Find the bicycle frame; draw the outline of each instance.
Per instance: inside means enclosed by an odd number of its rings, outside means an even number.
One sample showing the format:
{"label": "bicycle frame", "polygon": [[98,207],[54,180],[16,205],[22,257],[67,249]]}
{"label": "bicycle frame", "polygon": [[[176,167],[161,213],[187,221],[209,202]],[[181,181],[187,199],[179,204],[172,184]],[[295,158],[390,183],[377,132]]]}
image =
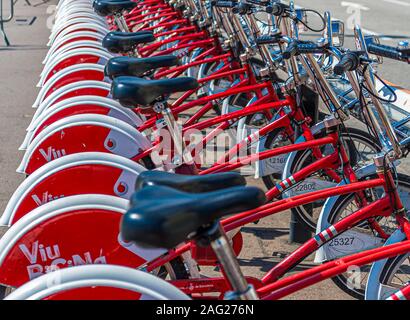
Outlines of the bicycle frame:
{"label": "bicycle frame", "polygon": [[[396,212],[397,221],[409,238],[410,234],[410,226],[403,214],[403,208],[394,183],[390,170],[385,174],[378,170],[378,178],[359,182],[354,182],[348,185],[326,189],[278,201],[222,220],[221,224],[227,233],[245,224],[254,222],[270,215],[307,203],[337,195],[360,192],[368,188],[381,187],[385,189],[386,195],[379,199],[363,207],[354,213],[344,218],[313,237],[274,267],[260,280],[250,277],[245,278],[255,285],[260,296],[267,299],[280,298],[304,287],[318,282],[330,277],[344,272],[349,265],[363,265],[381,259],[380,255],[385,253],[383,248],[378,248],[370,251],[372,255],[361,253],[336,260],[286,278],[277,280],[283,276],[302,260],[315,251],[321,246],[358,223],[373,218],[390,216],[392,212]],[[213,278],[204,280],[177,280],[171,282],[188,294],[211,292],[224,288],[229,288],[228,284],[223,286],[223,278]],[[147,271],[151,271],[168,262],[186,252],[195,248],[194,243],[190,242],[170,252],[166,255],[156,259],[143,266]],[[339,265],[337,261],[342,261],[348,264]],[[300,278],[300,282],[294,282]],[[286,290],[282,288],[289,286]],[[315,272],[319,273],[313,276]],[[203,286],[205,281],[207,285]]]}

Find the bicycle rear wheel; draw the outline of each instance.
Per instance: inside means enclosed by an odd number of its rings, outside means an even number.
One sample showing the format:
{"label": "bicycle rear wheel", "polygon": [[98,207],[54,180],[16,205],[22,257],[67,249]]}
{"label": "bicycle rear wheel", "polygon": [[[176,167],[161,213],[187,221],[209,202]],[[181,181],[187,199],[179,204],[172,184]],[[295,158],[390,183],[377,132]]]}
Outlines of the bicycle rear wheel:
{"label": "bicycle rear wheel", "polygon": [[[348,242],[352,249],[355,245],[352,241],[358,241],[368,239],[369,243],[382,245],[385,241],[369,225],[368,221],[364,221],[333,239],[326,245],[332,246],[340,252],[339,258],[344,255],[355,253],[346,246]],[[353,272],[358,272],[353,280],[351,272],[344,273],[332,278],[335,284],[345,292],[358,299],[364,299],[366,285],[370,270],[370,266],[368,264]],[[329,216],[329,224],[333,224],[354,212],[359,208],[355,201],[354,194],[348,194],[339,198]],[[398,263],[402,264],[407,263],[407,267],[402,268],[401,272],[405,275],[407,281],[410,281],[410,260],[405,261],[400,258],[396,257],[387,264],[381,281],[393,286],[398,289],[405,284],[392,282],[400,278],[394,277],[394,272],[399,272]],[[400,196],[404,204],[409,203],[410,197],[410,177],[404,174],[397,174],[397,183]],[[395,221],[394,217],[381,217],[376,220],[382,228],[384,232],[390,235],[397,229],[397,225]],[[372,189],[373,201],[382,196],[385,192],[380,188]],[[375,178],[375,176],[370,176],[370,178]],[[363,248],[360,251],[367,249]],[[361,276],[358,279],[357,275]]]}

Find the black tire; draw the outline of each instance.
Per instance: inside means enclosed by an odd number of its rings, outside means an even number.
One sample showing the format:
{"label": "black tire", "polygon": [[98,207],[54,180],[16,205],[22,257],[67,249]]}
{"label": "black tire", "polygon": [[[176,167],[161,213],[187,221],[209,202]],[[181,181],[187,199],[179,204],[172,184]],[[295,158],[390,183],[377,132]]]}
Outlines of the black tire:
{"label": "black tire", "polygon": [[[269,149],[273,149],[280,146],[292,144],[291,140],[287,136],[283,129],[278,128],[268,134],[265,144],[265,148]],[[273,173],[273,174],[261,177],[267,189],[271,189],[271,188],[275,187],[277,180],[281,180],[282,176],[278,173]],[[328,115],[319,111],[319,120],[322,120]]]}
{"label": "black tire", "polygon": [[11,293],[13,289],[10,287],[5,286],[1,285],[0,286],[0,299],[2,300]]}
{"label": "black tire", "polygon": [[[410,283],[410,253],[398,256],[390,258],[387,260],[382,271],[380,275],[380,279],[379,280],[381,284],[390,286],[391,287],[396,287],[398,291],[403,285]],[[389,297],[381,297],[383,300]]]}
{"label": "black tire", "polygon": [[[366,132],[362,130],[354,128],[347,128],[347,132],[341,132],[340,135],[341,141],[343,141],[349,156],[350,162],[353,168],[357,167],[372,160],[372,156],[380,152],[381,148],[379,142]],[[316,230],[317,220],[322,206],[325,200],[320,200],[313,203],[297,207],[291,209],[299,221],[309,230],[313,232]],[[310,150],[303,150],[298,152],[297,153],[295,159],[292,164],[291,173],[295,173],[313,161],[309,158],[310,154]],[[359,156],[355,148],[356,142],[368,147],[371,152],[368,152],[365,162],[361,162],[359,157],[366,155],[363,151]],[[324,174],[319,172],[318,176],[322,179],[330,181],[328,177]],[[320,137],[326,134],[322,132],[314,136]]]}
{"label": "black tire", "polygon": [[[354,203],[354,194],[348,194],[343,196],[339,197],[329,216],[329,223],[334,224],[346,215],[342,213],[350,206],[351,206],[350,212],[357,210]],[[332,279],[339,288],[353,297],[359,299],[364,299],[365,289],[365,285],[364,285],[360,288],[352,288],[347,279],[347,275],[344,273],[332,278]],[[399,191],[402,195],[406,194],[410,195],[410,176],[399,173],[397,175],[397,180]],[[383,228],[386,233],[390,234],[396,230],[396,224],[389,220],[389,217],[378,219],[379,223],[383,224],[383,219],[385,220]],[[371,231],[366,222],[363,222],[352,228],[352,230],[370,233]],[[393,265],[399,263],[396,261],[398,257],[392,258],[388,268],[386,268],[386,272],[385,279],[388,279],[389,273]],[[368,265],[360,268],[360,275],[365,275],[370,271],[370,266]],[[382,196],[383,191],[375,190],[374,195]],[[367,277],[362,277],[362,280],[368,280]],[[368,177],[371,178],[376,178],[376,175]],[[410,281],[410,267],[408,276]],[[366,281],[361,282],[365,284]]]}

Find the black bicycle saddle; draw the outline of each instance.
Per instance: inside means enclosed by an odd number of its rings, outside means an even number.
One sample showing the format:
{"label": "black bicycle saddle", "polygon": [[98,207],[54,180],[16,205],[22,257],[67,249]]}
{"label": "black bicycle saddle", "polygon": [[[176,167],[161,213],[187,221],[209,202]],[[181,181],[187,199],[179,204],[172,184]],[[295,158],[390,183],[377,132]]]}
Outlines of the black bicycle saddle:
{"label": "black bicycle saddle", "polygon": [[184,77],[170,79],[152,80],[147,80],[142,78],[127,76],[121,76],[114,79],[112,83],[111,90],[112,97],[120,102],[124,106],[133,108],[137,105],[144,107],[149,107],[155,100],[161,96],[179,92],[184,92],[199,87],[196,78]]}
{"label": "black bicycle saddle", "polygon": [[135,191],[138,191],[148,186],[167,186],[182,191],[194,193],[209,192],[232,187],[237,186],[246,186],[246,179],[238,173],[234,172],[219,173],[204,175],[184,175],[154,170],[140,172],[136,181]]}
{"label": "black bicycle saddle", "polygon": [[154,70],[160,68],[164,67],[168,67],[178,65],[179,61],[177,57],[172,55],[168,55],[164,56],[159,56],[146,58],[122,57],[116,57],[109,59],[105,67],[105,75],[112,79],[119,76],[132,76],[139,77],[143,76],[146,72]]}
{"label": "black bicycle saddle", "polygon": [[218,191],[202,193],[188,193],[164,186],[149,186],[136,193],[133,197],[134,203],[122,218],[121,225],[121,236],[126,241],[132,241],[143,247],[172,248],[190,238],[194,236],[201,227],[209,225],[227,215],[253,209],[265,203],[266,199],[263,191],[255,187],[234,187]]}

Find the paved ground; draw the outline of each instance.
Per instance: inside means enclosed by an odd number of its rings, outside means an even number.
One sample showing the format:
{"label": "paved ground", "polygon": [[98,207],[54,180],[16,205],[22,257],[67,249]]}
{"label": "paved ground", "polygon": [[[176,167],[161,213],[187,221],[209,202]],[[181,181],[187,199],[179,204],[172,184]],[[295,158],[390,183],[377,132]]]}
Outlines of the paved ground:
{"label": "paved ground", "polygon": [[[10,196],[23,178],[14,172],[22,155],[17,149],[23,139],[28,124],[33,113],[31,106],[36,96],[38,90],[35,86],[42,68],[41,61],[47,51],[45,46],[49,33],[45,23],[48,17],[46,10],[49,4],[41,4],[30,7],[22,0],[18,0],[16,7],[16,19],[37,17],[32,25],[18,25],[14,22],[6,25],[6,31],[13,46],[6,48],[0,42],[0,95],[1,99],[0,118],[0,211],[3,210]],[[257,225],[250,225],[243,229],[245,240],[245,247],[241,256],[241,263],[244,267],[245,273],[256,276],[262,274],[275,264],[278,258],[274,256],[288,253],[297,246],[288,242],[289,213],[285,212],[264,220]],[[364,26],[368,29],[377,32],[390,35],[404,35],[409,32],[409,1],[385,0],[381,1],[361,0],[363,4],[372,10],[365,11],[363,16]],[[348,299],[349,297],[334,286],[330,280],[305,290],[289,298],[308,299]],[[340,1],[324,0],[300,0],[297,4],[313,6],[321,11],[325,9],[334,11],[336,17],[345,18],[346,8],[340,5]],[[407,85],[407,75],[400,66],[392,66],[385,64],[390,68],[386,72],[385,77],[394,82]],[[301,268],[311,265],[310,258]],[[401,2],[401,5],[393,6],[390,2]],[[249,179],[250,183],[262,186],[257,182]]]}
{"label": "paved ground", "polygon": [[31,106],[37,95],[39,89],[35,86],[42,68],[41,62],[47,51],[46,43],[48,39],[49,31],[46,26],[46,20],[48,16],[46,12],[47,4],[29,7],[23,0],[19,0],[16,5],[15,19],[20,20],[37,18],[32,25],[19,25],[14,22],[6,24],[6,32],[12,45],[7,48],[0,38],[0,95],[1,99],[0,118],[0,142],[1,146],[0,159],[0,179],[1,183],[0,194],[0,208],[3,210],[10,196],[22,179],[15,171],[22,155],[17,149],[22,140],[33,113]]}

